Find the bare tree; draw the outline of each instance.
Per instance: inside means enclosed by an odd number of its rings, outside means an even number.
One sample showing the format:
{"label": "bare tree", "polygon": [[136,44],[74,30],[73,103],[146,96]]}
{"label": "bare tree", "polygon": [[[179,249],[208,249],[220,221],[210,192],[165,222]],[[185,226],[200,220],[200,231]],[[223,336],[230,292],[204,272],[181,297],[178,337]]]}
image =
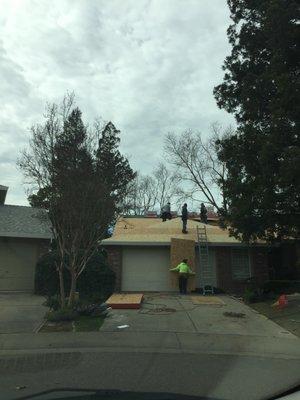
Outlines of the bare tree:
{"label": "bare tree", "polygon": [[174,204],[176,198],[180,189],[178,188],[179,183],[179,179],[177,174],[168,169],[165,164],[161,162],[153,172],[153,176],[155,181],[156,205],[161,209],[163,205],[164,205],[169,201]]}
{"label": "bare tree", "polygon": [[31,127],[31,137],[29,141],[29,148],[22,151],[17,163],[22,170],[27,183],[35,186],[34,189],[40,189],[49,186],[53,176],[53,171],[54,149],[58,139],[62,132],[64,122],[68,117],[75,103],[74,92],[65,95],[62,101],[61,105],[47,103],[44,114],[45,122],[44,124],[36,124]]}
{"label": "bare tree", "polygon": [[156,191],[154,179],[148,175],[144,176],[137,174],[134,180],[129,183],[126,196],[122,208],[121,207],[122,213],[128,214],[139,215],[143,215],[154,208],[156,204]]}
{"label": "bare tree", "polygon": [[[53,165],[55,157],[55,146],[58,141],[63,129],[63,122],[67,119],[74,104],[74,93],[67,93],[64,97],[61,105],[47,103],[44,115],[45,120],[45,124],[36,124],[31,127],[31,137],[29,143],[29,148],[22,151],[21,155],[17,162],[18,166],[22,171],[27,184],[31,185],[31,201],[37,206],[43,207],[49,210],[53,208],[52,206],[53,199],[51,195],[51,185],[54,178],[54,170]],[[56,265],[59,276],[61,304],[63,308],[65,305],[65,294],[63,273],[65,254],[64,247],[60,245],[60,262]],[[58,239],[57,232],[60,230],[56,228],[59,224],[59,217],[53,209],[49,214],[55,239]],[[38,195],[33,195],[33,191],[37,191]]]}
{"label": "bare tree", "polygon": [[[45,124],[33,126],[29,149],[24,151],[18,163],[26,178],[36,186],[37,192],[31,196],[31,204],[45,208],[48,212],[52,227],[54,237],[60,253],[60,262],[57,267],[60,281],[61,306],[65,307],[65,297],[63,277],[63,269],[67,268],[70,273],[71,285],[68,302],[69,307],[73,303],[77,280],[85,268],[89,260],[97,249],[115,215],[116,205],[116,187],[121,193],[123,184],[134,176],[126,158],[119,153],[117,133],[111,129],[107,134],[107,124],[97,148],[93,148],[93,140],[89,137],[89,133],[81,118],[81,111],[77,108],[73,109],[74,97],[68,94],[60,107],[56,105],[48,105]],[[104,179],[108,163],[112,177],[108,183]],[[121,169],[123,174],[120,179],[117,168]],[[129,176],[126,181],[125,172]]]}
{"label": "bare tree", "polygon": [[[218,141],[223,138],[228,136],[233,132],[231,127],[224,130],[216,123],[212,125],[212,132],[210,136],[207,140],[203,140],[200,133],[187,130],[177,136],[173,133],[169,133],[165,139],[165,152],[168,160],[177,170],[177,176],[179,181],[184,184],[185,190],[180,191],[182,195],[193,200],[199,201],[199,196],[205,199],[204,202],[211,205],[216,208],[219,212],[227,209],[227,204],[225,196],[222,190],[224,180],[226,177],[226,166],[218,159],[217,152]],[[218,193],[221,192],[221,205],[218,199]]]}
{"label": "bare tree", "polygon": [[121,211],[124,213],[136,215],[142,215],[151,210],[157,209],[160,210],[169,200],[172,204],[176,203],[177,195],[179,190],[178,185],[179,180],[178,179],[177,174],[169,170],[161,161],[153,171],[151,175],[145,175],[137,174],[136,178],[128,185],[126,198]]}

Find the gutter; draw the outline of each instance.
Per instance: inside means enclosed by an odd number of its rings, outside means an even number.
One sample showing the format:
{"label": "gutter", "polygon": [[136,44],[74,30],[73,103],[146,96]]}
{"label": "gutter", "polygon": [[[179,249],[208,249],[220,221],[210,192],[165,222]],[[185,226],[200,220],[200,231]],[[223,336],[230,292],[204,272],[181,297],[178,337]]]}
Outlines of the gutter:
{"label": "gutter", "polygon": [[[151,241],[147,242],[122,241],[116,241],[118,240],[114,241],[103,241],[102,240],[101,245],[106,246],[155,246],[159,247],[164,246],[170,246],[172,242],[155,242]],[[269,244],[265,243],[245,244],[247,243],[235,243],[213,242],[208,242],[208,246],[211,247],[271,247]],[[196,247],[197,243],[195,240],[195,245]]]}

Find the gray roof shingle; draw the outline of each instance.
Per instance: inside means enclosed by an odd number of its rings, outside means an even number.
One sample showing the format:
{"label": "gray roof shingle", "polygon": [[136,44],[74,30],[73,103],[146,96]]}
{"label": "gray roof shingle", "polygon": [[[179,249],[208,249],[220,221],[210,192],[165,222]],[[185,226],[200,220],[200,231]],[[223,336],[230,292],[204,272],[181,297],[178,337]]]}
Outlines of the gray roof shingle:
{"label": "gray roof shingle", "polygon": [[24,206],[6,205],[0,205],[0,237],[9,237],[32,238],[50,239],[52,236],[51,225],[45,210],[41,209]]}

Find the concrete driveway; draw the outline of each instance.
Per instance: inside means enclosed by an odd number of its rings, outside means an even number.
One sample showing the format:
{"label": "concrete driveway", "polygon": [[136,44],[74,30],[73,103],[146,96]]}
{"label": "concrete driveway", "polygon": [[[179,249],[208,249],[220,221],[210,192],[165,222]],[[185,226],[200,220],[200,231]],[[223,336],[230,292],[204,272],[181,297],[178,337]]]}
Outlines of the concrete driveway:
{"label": "concrete driveway", "polygon": [[[192,300],[192,296],[182,296],[170,294],[149,294],[144,297],[143,307],[139,310],[112,310],[110,317],[106,319],[100,331],[116,331],[121,329],[117,326],[128,325],[127,331],[161,332],[192,333],[242,335],[286,338],[295,338],[295,336],[291,333],[252,309],[243,303],[228,296],[222,295],[217,297],[222,300],[223,305],[215,305],[195,304]],[[225,316],[223,312],[244,313],[244,318]]]}
{"label": "concrete driveway", "polygon": [[34,294],[15,292],[0,292],[0,334],[7,333],[30,333],[34,332],[42,322],[47,308],[42,305],[45,301],[44,297],[33,295]]}

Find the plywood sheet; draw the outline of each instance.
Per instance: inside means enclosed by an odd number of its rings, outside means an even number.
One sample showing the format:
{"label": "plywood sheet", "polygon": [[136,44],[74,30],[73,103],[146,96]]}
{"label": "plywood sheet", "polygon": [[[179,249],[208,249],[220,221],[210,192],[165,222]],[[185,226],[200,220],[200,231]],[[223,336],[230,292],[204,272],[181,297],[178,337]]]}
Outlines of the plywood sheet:
{"label": "plywood sheet", "polygon": [[[175,238],[171,238],[171,242],[170,257],[171,268],[176,267],[184,258],[188,259],[188,264],[193,271],[195,271],[195,244],[194,240],[181,239]],[[170,274],[171,284],[173,288],[178,288],[178,273],[171,272]],[[188,282],[188,291],[195,290],[195,276],[190,276]]]}
{"label": "plywood sheet", "polygon": [[191,296],[191,300],[194,304],[213,305],[225,305],[225,302],[220,298],[216,296]]}
{"label": "plywood sheet", "polygon": [[109,297],[106,301],[106,303],[114,309],[137,309],[141,307],[141,305],[143,298],[143,294],[139,293],[137,294],[114,294]]}

